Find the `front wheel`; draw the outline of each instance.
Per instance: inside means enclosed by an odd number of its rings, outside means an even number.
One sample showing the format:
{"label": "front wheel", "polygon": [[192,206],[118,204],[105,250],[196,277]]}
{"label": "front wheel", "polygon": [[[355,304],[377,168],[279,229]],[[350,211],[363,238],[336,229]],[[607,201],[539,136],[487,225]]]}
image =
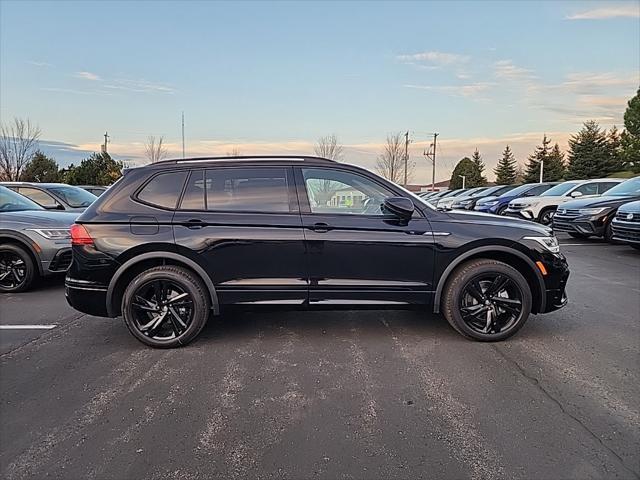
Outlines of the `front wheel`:
{"label": "front wheel", "polygon": [[0,292],[11,293],[15,293],[28,290],[33,284],[37,277],[37,273],[36,266],[31,256],[22,248],[16,245],[10,244],[4,244],[0,246]]}
{"label": "front wheel", "polygon": [[464,264],[456,270],[446,284],[443,296],[443,314],[452,327],[466,337],[480,341],[497,341],[506,339],[516,333],[527,322],[532,306],[532,296],[530,288],[526,280],[516,269],[505,263],[489,259],[477,259]]}
{"label": "front wheel", "polygon": [[140,341],[150,346],[158,348],[170,348],[188,344],[199,334],[208,319],[210,306],[209,295],[203,283],[197,275],[190,271],[180,267],[167,265],[152,268],[136,276],[126,289],[122,301],[122,309],[124,320],[130,332]]}
{"label": "front wheel", "polygon": [[538,222],[542,224],[543,225],[551,225],[555,213],[555,209],[553,208],[546,208],[541,211],[539,215]]}

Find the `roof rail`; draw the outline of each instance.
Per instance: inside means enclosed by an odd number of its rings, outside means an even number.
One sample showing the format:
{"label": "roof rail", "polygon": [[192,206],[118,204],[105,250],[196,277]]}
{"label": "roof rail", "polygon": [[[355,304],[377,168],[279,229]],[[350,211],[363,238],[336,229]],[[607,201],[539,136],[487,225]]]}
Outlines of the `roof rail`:
{"label": "roof rail", "polygon": [[177,164],[184,163],[192,163],[216,161],[248,161],[263,160],[267,161],[271,160],[304,161],[335,163],[335,161],[321,157],[305,155],[253,155],[251,156],[227,156],[205,157],[200,157],[169,159],[153,163],[152,165],[165,164],[169,164],[173,163]]}

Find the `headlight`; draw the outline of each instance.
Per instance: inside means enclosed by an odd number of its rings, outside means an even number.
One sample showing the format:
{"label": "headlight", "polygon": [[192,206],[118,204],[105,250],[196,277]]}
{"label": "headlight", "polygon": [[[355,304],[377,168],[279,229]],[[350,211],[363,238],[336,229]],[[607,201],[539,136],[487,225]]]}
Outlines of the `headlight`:
{"label": "headlight", "polygon": [[591,208],[579,209],[578,211],[580,215],[596,215],[603,212],[610,209],[608,208],[610,207],[603,207],[599,208]]}
{"label": "headlight", "polygon": [[67,239],[71,238],[69,229],[27,229],[33,231],[39,234],[45,238],[50,239],[58,240]]}
{"label": "headlight", "polygon": [[488,201],[490,202],[486,202],[479,204],[483,206],[488,206],[490,207],[495,205],[499,203],[498,201]]}
{"label": "headlight", "polygon": [[542,237],[532,236],[527,236],[522,239],[535,241],[540,244],[548,250],[553,253],[559,253],[560,249],[558,241],[555,236],[546,236]]}
{"label": "headlight", "polygon": [[526,202],[528,203],[523,203],[519,204],[520,207],[525,208],[529,208],[534,207],[538,205],[538,202]]}

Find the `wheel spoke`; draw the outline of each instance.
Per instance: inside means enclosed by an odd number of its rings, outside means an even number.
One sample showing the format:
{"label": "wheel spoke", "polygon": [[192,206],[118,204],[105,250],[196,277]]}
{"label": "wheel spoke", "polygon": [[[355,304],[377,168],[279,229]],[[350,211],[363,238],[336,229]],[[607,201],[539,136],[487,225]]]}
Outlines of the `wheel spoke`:
{"label": "wheel spoke", "polygon": [[174,319],[180,324],[183,329],[187,329],[187,325],[180,314],[177,312],[173,306],[169,306],[169,312]]}
{"label": "wheel spoke", "polygon": [[188,297],[188,293],[184,293],[177,295],[169,300],[167,303],[168,305],[175,304],[175,302],[186,297]]}
{"label": "wheel spoke", "polygon": [[519,315],[522,306],[521,301],[502,297],[493,297],[491,300],[499,307],[515,315]]}
{"label": "wheel spoke", "polygon": [[509,278],[498,274],[494,280],[485,293],[488,296],[492,296],[496,295],[505,289],[510,280]]}
{"label": "wheel spoke", "polygon": [[484,302],[484,294],[481,286],[477,280],[475,280],[469,284],[466,289],[469,294],[479,302]]}

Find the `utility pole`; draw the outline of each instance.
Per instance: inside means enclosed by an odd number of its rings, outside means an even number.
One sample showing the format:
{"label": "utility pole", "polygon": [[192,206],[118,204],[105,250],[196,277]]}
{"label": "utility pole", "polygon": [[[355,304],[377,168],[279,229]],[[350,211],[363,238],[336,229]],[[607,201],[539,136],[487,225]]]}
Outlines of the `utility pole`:
{"label": "utility pole", "polygon": [[462,178],[462,189],[464,189],[466,184],[466,176],[464,175],[457,175]]}
{"label": "utility pole", "polygon": [[544,164],[544,160],[541,160],[540,163],[540,170],[539,183],[542,183],[543,181]]}
{"label": "utility pole", "polygon": [[408,179],[408,153],[409,137],[409,133],[408,130],[405,134],[405,145],[404,166],[404,184],[405,188],[407,187]]}
{"label": "utility pole", "polygon": [[432,162],[432,191],[435,191],[435,186],[436,164],[436,157],[437,139],[438,133],[433,133],[433,142],[430,146],[429,151],[424,150],[423,155],[430,159]]}
{"label": "utility pole", "polygon": [[106,154],[108,153],[107,149],[108,141],[109,137],[108,132],[105,132],[104,137],[104,143],[102,146],[102,153]]}
{"label": "utility pole", "polygon": [[185,156],[185,145],[184,120],[184,110],[182,113],[182,157],[184,160]]}

